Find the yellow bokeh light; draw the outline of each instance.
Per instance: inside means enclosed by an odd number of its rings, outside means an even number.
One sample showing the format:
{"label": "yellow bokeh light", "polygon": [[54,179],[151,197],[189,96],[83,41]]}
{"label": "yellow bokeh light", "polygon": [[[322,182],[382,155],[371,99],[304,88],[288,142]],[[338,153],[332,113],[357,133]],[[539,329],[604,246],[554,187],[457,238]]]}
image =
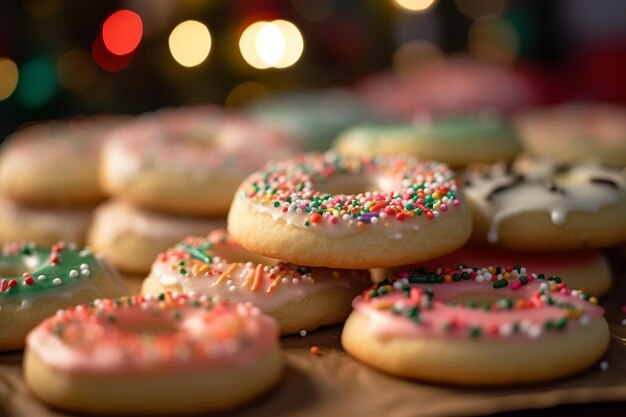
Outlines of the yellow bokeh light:
{"label": "yellow bokeh light", "polygon": [[192,20],[188,20],[177,25],[172,31],[169,37],[169,47],[173,58],[181,65],[187,67],[192,67],[200,64],[205,61],[210,51],[212,42],[210,33],[208,29],[203,23]]}
{"label": "yellow bokeh light", "polygon": [[283,20],[276,20],[271,22],[262,21],[254,23],[245,29],[240,38],[239,45],[241,53],[246,62],[253,67],[258,69],[277,68],[286,68],[296,63],[302,55],[304,48],[304,41],[301,33],[293,23]]}
{"label": "yellow bokeh light", "polygon": [[404,10],[412,12],[421,12],[425,11],[434,5],[437,0],[393,0],[396,4],[398,6]]}
{"label": "yellow bokeh light", "polygon": [[261,28],[268,23],[264,21],[260,21],[252,24],[245,29],[240,38],[239,44],[240,52],[247,63],[253,67],[259,69],[265,69],[270,67],[262,60],[257,51],[256,44],[256,37]]}
{"label": "yellow bokeh light", "polygon": [[262,26],[257,33],[255,39],[256,51],[265,64],[273,67],[279,62],[284,55],[286,50],[286,40],[284,35],[280,28],[271,22]]}
{"label": "yellow bokeh light", "polygon": [[282,20],[276,20],[271,22],[278,27],[283,34],[286,41],[285,49],[283,55],[279,61],[275,66],[277,68],[286,68],[294,64],[299,60],[303,53],[304,47],[304,42],[302,34],[294,24],[288,21]]}
{"label": "yellow bokeh light", "polygon": [[0,101],[4,100],[11,96],[15,89],[17,85],[19,77],[19,73],[18,68],[15,62],[8,58],[4,57],[0,57]]}

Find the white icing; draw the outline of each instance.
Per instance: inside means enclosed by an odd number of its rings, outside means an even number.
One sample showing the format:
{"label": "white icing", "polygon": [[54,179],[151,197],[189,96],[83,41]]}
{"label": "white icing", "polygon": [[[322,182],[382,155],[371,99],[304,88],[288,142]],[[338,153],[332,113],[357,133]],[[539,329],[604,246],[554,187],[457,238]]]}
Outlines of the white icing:
{"label": "white icing", "polygon": [[[555,164],[542,160],[524,160],[516,170],[524,175],[524,180],[509,188],[492,194],[494,189],[514,182],[516,174],[506,173],[503,166],[497,165],[492,168],[488,176],[472,170],[466,175],[471,184],[464,188],[465,195],[474,201],[490,222],[487,238],[489,242],[497,242],[499,226],[504,219],[517,214],[533,211],[547,212],[555,225],[561,225],[565,223],[570,212],[582,212],[593,213],[623,198],[626,186],[626,176],[622,170],[603,167],[597,164],[589,162],[575,164],[563,172],[557,172]],[[590,182],[592,178],[601,178],[613,181],[618,187]],[[564,192],[551,192],[546,184],[548,180]]]}

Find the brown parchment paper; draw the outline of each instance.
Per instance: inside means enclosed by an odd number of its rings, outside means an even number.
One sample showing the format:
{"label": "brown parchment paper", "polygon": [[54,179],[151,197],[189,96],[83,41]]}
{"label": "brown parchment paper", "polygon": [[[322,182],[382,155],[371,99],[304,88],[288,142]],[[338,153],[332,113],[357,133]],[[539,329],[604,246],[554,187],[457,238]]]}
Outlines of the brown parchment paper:
{"label": "brown parchment paper", "polygon": [[[303,337],[297,336],[283,338],[285,366],[284,378],[276,388],[255,402],[227,414],[234,416],[311,416],[368,417],[481,415],[507,411],[544,408],[562,404],[581,404],[599,402],[626,401],[626,346],[623,340],[626,336],[626,327],[620,323],[626,316],[621,308],[626,302],[626,262],[622,251],[611,252],[616,281],[612,292],[601,301],[611,325],[612,341],[604,360],[609,364],[605,371],[598,364],[583,373],[563,380],[541,385],[501,389],[468,389],[424,384],[391,377],[371,369],[349,357],[341,348],[339,339],[341,326],[322,329]],[[0,415],[42,417],[72,415],[48,408],[30,395],[21,378],[21,353],[0,354]],[[140,281],[128,279],[129,289],[134,292],[138,290]],[[316,357],[308,351],[314,345],[319,347],[321,355]],[[626,410],[626,403],[615,403],[617,407]],[[594,406],[587,405],[590,414]]]}

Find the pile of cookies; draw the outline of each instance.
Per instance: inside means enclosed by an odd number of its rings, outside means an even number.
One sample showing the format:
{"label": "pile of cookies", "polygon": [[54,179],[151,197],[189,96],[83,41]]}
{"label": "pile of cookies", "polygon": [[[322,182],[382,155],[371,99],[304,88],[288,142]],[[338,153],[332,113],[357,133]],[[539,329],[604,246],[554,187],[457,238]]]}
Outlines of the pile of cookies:
{"label": "pile of cookies", "polygon": [[[443,119],[419,119],[412,123],[358,126],[338,137],[335,151],[294,155],[293,145],[279,135],[211,108],[167,109],[127,121],[107,132],[96,180],[113,199],[99,206],[89,239],[94,248],[105,253],[119,268],[140,274],[150,268],[139,295],[125,295],[117,275],[107,261],[73,245],[58,243],[47,250],[31,243],[5,245],[0,261],[15,278],[0,278],[0,329],[29,315],[27,339],[24,332],[9,342],[0,339],[0,350],[25,346],[25,378],[35,396],[58,408],[91,413],[141,413],[196,412],[227,409],[260,395],[281,380],[280,336],[309,333],[321,326],[345,323],[340,340],[346,352],[363,363],[393,375],[429,382],[477,386],[515,385],[551,380],[581,371],[596,362],[608,348],[609,331],[597,298],[611,289],[611,272],[601,250],[626,241],[626,172],[612,160],[556,159],[547,155],[519,153],[525,141],[502,115],[489,110]],[[209,222],[228,212],[226,229]],[[51,317],[49,306],[66,309]],[[600,136],[608,131],[595,128],[589,135]]]}

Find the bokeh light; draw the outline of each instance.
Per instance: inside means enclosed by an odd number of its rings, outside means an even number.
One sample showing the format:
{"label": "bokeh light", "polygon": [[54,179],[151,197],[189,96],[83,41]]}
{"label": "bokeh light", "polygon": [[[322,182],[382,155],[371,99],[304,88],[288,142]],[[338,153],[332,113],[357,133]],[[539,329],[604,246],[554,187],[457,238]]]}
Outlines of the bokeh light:
{"label": "bokeh light", "polygon": [[411,12],[423,12],[427,10],[433,6],[436,0],[393,0],[395,4],[403,10]]}
{"label": "bokeh light", "polygon": [[55,70],[53,63],[46,57],[35,57],[25,63],[22,67],[20,73],[20,79],[16,91],[16,96],[21,103],[27,107],[39,107],[45,104],[53,97],[57,90],[57,86]]}
{"label": "bokeh light", "polygon": [[495,18],[503,13],[507,5],[507,0],[455,0],[457,6],[462,13],[469,18],[475,20],[483,20]]}
{"label": "bokeh light", "polygon": [[6,57],[0,57],[0,101],[4,100],[11,96],[15,90],[18,83],[19,75],[18,67],[14,61]]}
{"label": "bokeh light", "polygon": [[109,51],[116,55],[127,55],[134,51],[140,43],[143,31],[143,26],[141,18],[138,14],[130,10],[124,9],[111,14],[104,22],[102,30],[102,36],[104,44]]}
{"label": "bokeh light", "polygon": [[252,81],[247,81],[236,86],[229,94],[226,99],[226,106],[229,108],[237,108],[242,107],[254,100],[270,94],[271,92],[270,88],[261,83]]}
{"label": "bokeh light", "polygon": [[97,73],[97,69],[92,61],[91,56],[87,51],[80,49],[72,49],[59,57],[56,64],[57,76],[60,85],[69,90],[77,92],[85,89],[95,80]]}
{"label": "bokeh light", "polygon": [[494,19],[486,21],[477,21],[473,23],[469,30],[468,37],[468,44],[470,52],[478,58],[489,61],[499,63],[509,63],[515,60],[519,50],[520,42],[519,35],[511,23],[504,19]]}
{"label": "bokeh light", "polygon": [[92,45],[92,56],[96,63],[102,68],[110,72],[117,72],[123,70],[129,65],[133,58],[134,54],[120,55],[113,54],[112,52],[107,49],[103,41],[102,36],[99,36]]}
{"label": "bokeh light", "polygon": [[284,20],[275,20],[271,22],[262,21],[254,23],[245,29],[241,36],[239,44],[240,50],[243,57],[248,64],[257,69],[276,68],[286,68],[296,63],[302,55],[304,48],[304,41],[301,33],[297,27],[292,23]]}
{"label": "bokeh light", "polygon": [[169,37],[169,47],[172,57],[181,65],[187,67],[197,66],[206,60],[211,49],[212,42],[210,33],[208,29],[203,23],[192,20],[188,20],[177,25],[172,31]]}
{"label": "bokeh light", "polygon": [[277,26],[282,32],[286,42],[282,58],[274,65],[277,68],[286,68],[295,64],[299,60],[303,53],[304,47],[304,39],[299,29],[291,22],[284,20],[276,20],[271,23]]}

